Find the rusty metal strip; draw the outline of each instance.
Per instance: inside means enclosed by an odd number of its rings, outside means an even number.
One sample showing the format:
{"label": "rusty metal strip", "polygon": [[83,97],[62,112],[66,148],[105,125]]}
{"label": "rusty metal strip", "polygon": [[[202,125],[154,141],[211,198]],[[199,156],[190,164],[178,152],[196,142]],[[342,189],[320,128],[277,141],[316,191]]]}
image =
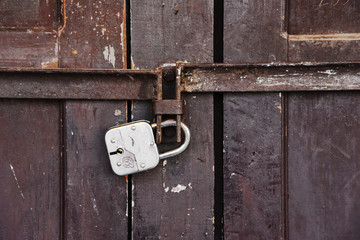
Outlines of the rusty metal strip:
{"label": "rusty metal strip", "polygon": [[71,70],[67,69],[55,70],[25,69],[0,69],[0,98],[30,98],[63,99],[115,99],[122,100],[126,99],[143,100],[151,100],[156,99],[156,83],[158,76],[158,70],[143,70],[139,71],[129,70],[97,70],[89,69]]}
{"label": "rusty metal strip", "polygon": [[360,90],[360,64],[356,63],[352,64],[330,64],[318,65],[314,64],[310,65],[303,64],[265,65],[250,65],[228,64],[182,64],[181,85],[183,92],[259,92],[282,91],[328,91],[351,90]]}
{"label": "rusty metal strip", "polygon": [[167,99],[165,100],[153,100],[153,113],[156,115],[166,115],[164,114],[171,115],[179,115],[183,114],[183,112],[184,102],[181,100],[171,99]]}

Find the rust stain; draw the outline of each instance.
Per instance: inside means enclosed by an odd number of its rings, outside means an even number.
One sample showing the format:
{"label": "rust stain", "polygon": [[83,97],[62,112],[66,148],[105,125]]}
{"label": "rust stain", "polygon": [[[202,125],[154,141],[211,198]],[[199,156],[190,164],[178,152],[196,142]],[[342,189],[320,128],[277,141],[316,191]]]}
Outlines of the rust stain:
{"label": "rust stain", "polygon": [[62,26],[58,29],[58,37],[60,38],[61,35],[66,26],[67,19],[66,12],[66,0],[63,0],[63,3],[61,11],[61,15],[62,15],[64,20],[62,21],[64,21]]}
{"label": "rust stain", "polygon": [[[123,65],[126,70],[128,68],[127,63],[127,46],[126,29],[126,18],[127,14],[126,13],[127,9],[126,4],[129,0],[125,0],[124,2],[123,15],[122,30],[121,28],[122,34],[122,47],[123,61]],[[132,69],[132,66],[131,67]]]}

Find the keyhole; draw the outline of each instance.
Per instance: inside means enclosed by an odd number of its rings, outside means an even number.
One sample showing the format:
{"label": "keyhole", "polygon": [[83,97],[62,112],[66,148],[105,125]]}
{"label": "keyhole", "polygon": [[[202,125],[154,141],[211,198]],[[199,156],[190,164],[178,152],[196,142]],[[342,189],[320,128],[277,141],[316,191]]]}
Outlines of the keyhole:
{"label": "keyhole", "polygon": [[119,148],[115,151],[110,153],[110,155],[112,155],[119,154],[119,155],[123,154],[124,150],[121,148]]}

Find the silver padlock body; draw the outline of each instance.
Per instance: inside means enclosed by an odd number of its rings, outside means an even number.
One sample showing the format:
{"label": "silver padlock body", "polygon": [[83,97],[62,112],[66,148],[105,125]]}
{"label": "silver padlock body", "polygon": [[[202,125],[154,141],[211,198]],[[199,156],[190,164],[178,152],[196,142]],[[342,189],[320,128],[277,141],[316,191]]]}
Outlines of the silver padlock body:
{"label": "silver padlock body", "polygon": [[105,140],[110,160],[111,166],[115,174],[123,176],[151,169],[157,166],[159,162],[159,155],[157,147],[155,143],[152,127],[147,121],[139,121],[122,125],[112,128],[105,133]]}

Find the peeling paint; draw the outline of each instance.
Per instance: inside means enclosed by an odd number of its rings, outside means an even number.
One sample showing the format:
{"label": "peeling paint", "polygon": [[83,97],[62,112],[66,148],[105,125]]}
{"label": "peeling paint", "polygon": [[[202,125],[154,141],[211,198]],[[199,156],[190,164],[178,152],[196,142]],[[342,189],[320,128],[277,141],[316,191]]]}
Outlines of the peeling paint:
{"label": "peeling paint", "polygon": [[49,61],[45,62],[41,62],[41,65],[42,69],[49,69],[58,68],[58,58],[56,57],[54,58],[53,58]]}
{"label": "peeling paint", "polygon": [[182,191],[186,190],[187,187],[183,185],[178,184],[177,186],[172,188],[171,191],[171,192],[176,193],[180,193]]}
{"label": "peeling paint", "polygon": [[169,187],[165,187],[167,188],[164,188],[164,191],[167,193],[169,191]]}
{"label": "peeling paint", "polygon": [[10,163],[10,168],[14,177],[16,183],[20,193],[23,199],[25,199],[24,196],[24,195],[22,191],[18,182],[18,180],[16,176],[15,171],[12,165]]}
{"label": "peeling paint", "polygon": [[115,69],[115,60],[116,62],[115,55],[115,50],[113,46],[109,45],[110,46],[105,46],[105,48],[103,52],[104,59],[108,62],[112,64]]}
{"label": "peeling paint", "polygon": [[92,203],[94,211],[95,211],[98,216],[99,214],[99,212],[97,208],[96,199],[95,198],[91,198]]}

